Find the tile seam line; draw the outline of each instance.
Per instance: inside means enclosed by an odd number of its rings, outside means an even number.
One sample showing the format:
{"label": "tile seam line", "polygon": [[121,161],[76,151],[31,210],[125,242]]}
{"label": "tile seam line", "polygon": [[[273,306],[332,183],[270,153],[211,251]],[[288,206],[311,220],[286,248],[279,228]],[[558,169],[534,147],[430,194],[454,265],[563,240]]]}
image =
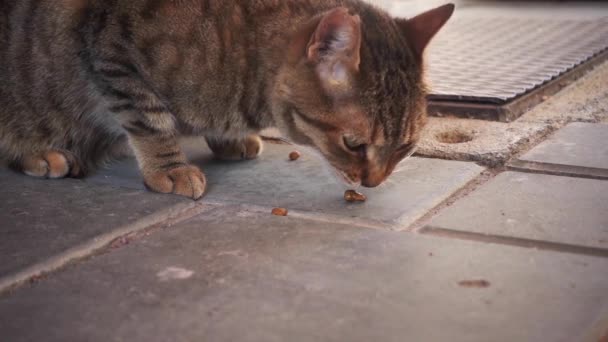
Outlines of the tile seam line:
{"label": "tile seam line", "polygon": [[[170,207],[144,217],[134,222],[97,236],[50,257],[45,260],[26,267],[14,273],[0,277],[0,296],[24,284],[38,276],[52,273],[59,270],[70,263],[78,261],[94,255],[98,252],[105,250],[112,242],[122,237],[143,231],[168,222],[174,224],[186,221],[212,208],[219,207],[236,207],[238,212],[245,210],[260,213],[270,213],[271,207],[228,201],[206,200],[198,202],[179,203]],[[352,219],[334,215],[322,214],[310,211],[292,210],[289,217],[300,219],[305,219],[315,222],[336,223],[360,228],[390,231],[396,231],[397,227],[389,223],[377,222],[361,219]]]}
{"label": "tile seam line", "polygon": [[463,240],[478,242],[495,244],[546,251],[551,251],[571,254],[592,256],[597,257],[608,258],[608,249],[603,248],[568,244],[556,242],[522,238],[491,234],[486,234],[474,232],[456,230],[427,225],[418,231],[419,234],[433,236]]}
{"label": "tile seam line", "polygon": [[543,174],[548,175],[568,177],[601,180],[608,180],[608,169],[572,165],[549,163],[544,162],[528,161],[519,159],[509,162],[506,167],[510,170],[524,173]]}
{"label": "tile seam line", "polygon": [[188,203],[179,203],[144,217],[138,220],[89,239],[84,242],[52,256],[40,262],[35,263],[16,272],[2,277],[0,277],[0,295],[24,284],[34,278],[41,275],[51,273],[60,269],[68,264],[88,257],[105,248],[118,238],[131,234],[139,232],[156,225],[176,219],[180,222],[191,218],[205,211],[207,208],[204,203],[190,202]]}
{"label": "tile seam line", "polygon": [[[447,197],[438,203],[408,225],[397,224],[395,229],[400,232],[409,232],[416,233],[421,229],[426,226],[429,221],[449,206],[471,195],[491,181],[500,174],[504,172],[502,168],[489,168],[481,166],[482,170],[474,177],[460,187],[455,190]],[[403,215],[397,220],[401,223],[405,220]]]}
{"label": "tile seam line", "polygon": [[[399,227],[394,224],[380,221],[376,221],[363,218],[351,218],[344,216],[322,213],[315,211],[292,209],[287,208],[288,210],[288,217],[309,220],[315,222],[321,222],[348,225],[355,227],[388,231],[399,231]],[[240,203],[236,201],[221,201],[214,200],[210,201],[205,201],[206,204],[217,206],[233,206],[239,208],[239,209],[257,213],[267,213],[271,215],[272,206],[250,204],[246,203]]]}

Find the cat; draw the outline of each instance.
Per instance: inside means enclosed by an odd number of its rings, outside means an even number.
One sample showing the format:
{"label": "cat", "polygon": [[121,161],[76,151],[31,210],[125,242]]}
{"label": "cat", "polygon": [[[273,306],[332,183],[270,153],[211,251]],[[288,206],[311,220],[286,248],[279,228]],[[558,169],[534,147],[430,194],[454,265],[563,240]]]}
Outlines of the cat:
{"label": "cat", "polygon": [[207,181],[199,168],[190,164],[178,144],[179,135],[203,135],[216,157],[224,159],[254,159],[262,152],[262,141],[257,134],[266,127],[276,127],[289,141],[314,148],[350,183],[374,188],[383,182],[402,159],[413,152],[426,118],[426,89],[423,77],[423,53],[427,44],[452,15],[455,5],[448,4],[409,19],[393,18],[383,10],[359,0],[0,0],[0,154],[9,160],[12,167],[28,175],[47,178],[82,177],[102,163],[122,155],[127,142],[135,154],[145,185],[153,191],[202,198]]}

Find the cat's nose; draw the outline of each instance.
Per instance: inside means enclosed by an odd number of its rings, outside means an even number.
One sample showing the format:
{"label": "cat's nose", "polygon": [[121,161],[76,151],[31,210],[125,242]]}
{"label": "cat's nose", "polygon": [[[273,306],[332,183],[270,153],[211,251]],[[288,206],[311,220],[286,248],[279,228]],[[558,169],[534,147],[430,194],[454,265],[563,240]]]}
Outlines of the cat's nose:
{"label": "cat's nose", "polygon": [[361,182],[362,186],[372,188],[379,186],[384,180],[385,176],[378,173],[369,173],[362,178]]}
{"label": "cat's nose", "polygon": [[378,186],[383,183],[387,176],[385,170],[384,164],[380,163],[375,160],[368,162],[365,168],[360,171],[362,171],[361,178],[361,185],[367,187],[373,188]]}
{"label": "cat's nose", "polygon": [[365,187],[372,188],[379,186],[382,183],[380,182],[376,182],[370,181],[366,179],[364,180],[363,180],[361,184]]}

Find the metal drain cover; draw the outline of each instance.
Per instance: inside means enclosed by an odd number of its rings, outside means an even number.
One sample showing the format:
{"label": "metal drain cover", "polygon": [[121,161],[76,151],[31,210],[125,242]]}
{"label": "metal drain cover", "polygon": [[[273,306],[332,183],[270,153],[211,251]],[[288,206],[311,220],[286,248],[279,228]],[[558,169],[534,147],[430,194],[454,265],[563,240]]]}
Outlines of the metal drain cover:
{"label": "metal drain cover", "polygon": [[[509,11],[507,15],[502,15],[500,10],[485,10],[463,8],[432,43],[429,53],[428,75],[431,82],[430,111],[504,121],[511,121],[535,103],[520,103],[516,106],[509,106],[564,74],[587,62],[604,56],[608,51],[608,16],[582,16],[573,11],[571,16],[552,16],[549,9],[542,15],[514,15],[518,9]],[[540,102],[538,96],[530,101]]]}

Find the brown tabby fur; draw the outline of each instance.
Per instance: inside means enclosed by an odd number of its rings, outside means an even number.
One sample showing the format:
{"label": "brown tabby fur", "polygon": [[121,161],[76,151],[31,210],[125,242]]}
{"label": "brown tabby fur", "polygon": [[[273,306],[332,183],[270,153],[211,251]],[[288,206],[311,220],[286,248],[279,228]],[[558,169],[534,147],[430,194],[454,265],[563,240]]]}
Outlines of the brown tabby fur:
{"label": "brown tabby fur", "polygon": [[145,183],[155,191],[180,194],[197,199],[204,194],[205,180],[202,171],[188,163],[177,142],[179,134],[204,135],[217,157],[229,159],[254,159],[261,151],[261,141],[256,134],[265,127],[277,127],[295,143],[313,146],[350,182],[376,187],[388,177],[397,163],[412,152],[425,121],[425,90],[422,73],[422,53],[427,43],[451,15],[454,6],[445,6],[409,21],[392,18],[381,10],[358,0],[0,0],[0,154],[11,161],[13,166],[30,175],[51,178],[84,175],[101,161],[117,157],[127,139],[136,154]]}

